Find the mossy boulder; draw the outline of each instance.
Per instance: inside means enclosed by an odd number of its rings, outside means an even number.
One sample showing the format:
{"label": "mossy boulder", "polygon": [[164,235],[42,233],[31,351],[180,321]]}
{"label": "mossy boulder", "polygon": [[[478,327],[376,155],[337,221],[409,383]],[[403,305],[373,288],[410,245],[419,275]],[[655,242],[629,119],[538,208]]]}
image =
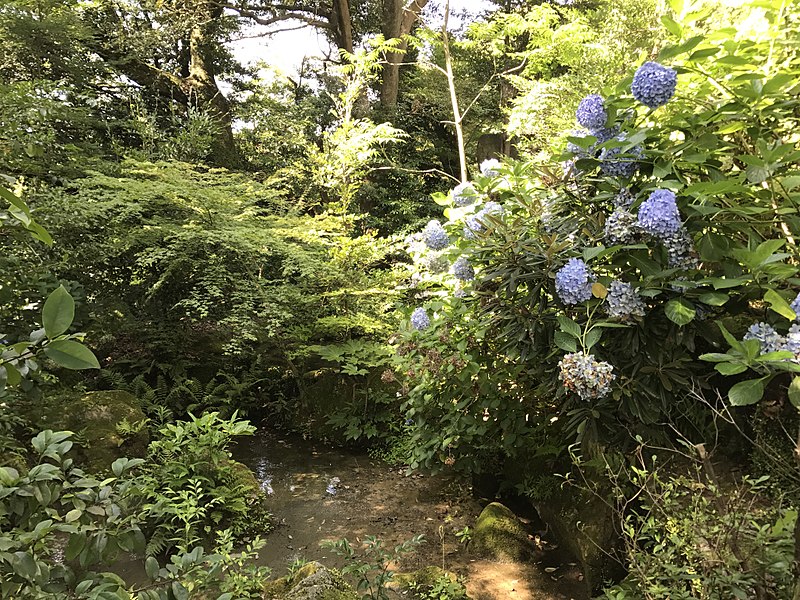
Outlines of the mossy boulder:
{"label": "mossy boulder", "polygon": [[263,600],[359,600],[358,596],[350,585],[346,583],[339,572],[328,568],[318,562],[309,562],[292,575],[265,583]]}
{"label": "mossy boulder", "polygon": [[476,522],[470,548],[471,552],[481,557],[500,562],[522,562],[533,558],[533,547],[522,524],[515,514],[505,506],[497,502],[493,502],[485,507]]}
{"label": "mossy boulder", "polygon": [[252,500],[258,497],[261,491],[261,487],[255,475],[246,464],[233,460],[229,460],[228,465],[231,469],[231,479],[230,483],[231,487],[235,487],[242,486],[245,490],[247,497]]}
{"label": "mossy boulder", "polygon": [[436,566],[427,566],[409,573],[395,573],[389,586],[395,589],[403,590],[420,593],[421,592],[430,594],[432,589],[443,581],[448,584],[448,598],[456,598],[467,599],[466,590],[458,580],[457,576]]}
{"label": "mossy boulder", "polygon": [[[121,457],[142,457],[146,455],[149,438],[145,425],[146,418],[136,397],[127,392],[119,390],[90,392],[64,406],[63,413],[64,425],[59,429],[67,429],[80,433],[86,444],[79,448],[79,461],[91,471],[103,471],[109,469],[114,460]],[[121,430],[122,424],[127,424],[127,432]]]}
{"label": "mossy boulder", "polygon": [[624,570],[620,562],[613,557],[621,552],[621,536],[615,525],[615,517],[610,499],[604,499],[593,493],[570,486],[565,486],[545,501],[535,502],[534,505],[543,521],[552,529],[558,541],[567,552],[575,557],[581,566],[589,595],[600,591],[606,581],[617,581],[624,576]]}

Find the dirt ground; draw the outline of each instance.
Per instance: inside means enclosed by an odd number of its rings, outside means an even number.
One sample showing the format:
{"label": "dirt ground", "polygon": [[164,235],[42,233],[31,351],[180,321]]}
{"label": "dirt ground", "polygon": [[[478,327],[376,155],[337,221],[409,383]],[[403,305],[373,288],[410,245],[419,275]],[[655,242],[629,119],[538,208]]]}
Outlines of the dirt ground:
{"label": "dirt ground", "polygon": [[561,555],[557,545],[535,521],[527,521],[531,539],[538,549],[535,561],[528,564],[505,564],[476,559],[455,534],[466,526],[473,527],[483,505],[471,497],[468,485],[446,476],[406,476],[401,469],[391,468],[362,454],[333,449],[300,440],[261,437],[250,440],[236,450],[236,458],[251,467],[271,499],[271,510],[276,517],[277,527],[269,536],[259,562],[272,567],[274,576],[284,575],[287,567],[294,559],[318,560],[328,565],[342,566],[344,562],[328,549],[320,546],[321,541],[347,538],[354,547],[360,547],[367,535],[377,536],[389,548],[420,533],[427,540],[413,552],[403,556],[395,567],[402,571],[412,571],[427,565],[440,566],[459,575],[466,584],[470,597],[477,600],[583,600],[587,598],[579,568]]}

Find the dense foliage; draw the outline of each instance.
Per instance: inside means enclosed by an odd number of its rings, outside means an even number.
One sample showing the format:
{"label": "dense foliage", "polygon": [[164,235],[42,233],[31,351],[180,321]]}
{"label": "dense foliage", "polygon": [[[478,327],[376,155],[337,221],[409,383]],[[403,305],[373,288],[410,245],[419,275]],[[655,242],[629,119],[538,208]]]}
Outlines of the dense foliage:
{"label": "dense foliage", "polygon": [[[267,2],[100,2],[12,0],[0,7],[0,304],[0,445],[0,596],[39,598],[260,598],[266,571],[251,564],[271,526],[270,506],[253,476],[230,452],[235,440],[260,426],[371,446],[372,455],[419,470],[495,475],[503,486],[539,503],[576,489],[610,506],[618,537],[606,551],[629,572],[604,590],[606,598],[800,598],[800,525],[798,521],[800,401],[800,53],[800,12],[796,2],[760,0],[749,2],[609,0],[507,3],[454,32],[418,2],[352,3],[337,0],[316,9]],[[265,34],[293,19],[321,29],[332,45],[329,58],[304,61],[297,78],[241,64],[230,42],[241,36]],[[390,551],[370,537],[363,560],[346,539],[333,547],[351,563],[346,570],[371,597],[385,597],[393,560],[419,539]],[[141,553],[149,583],[131,586],[106,570],[122,553]],[[461,588],[445,576],[417,596],[461,597]],[[125,406],[76,412],[110,391]],[[731,466],[721,476],[714,461]]]}

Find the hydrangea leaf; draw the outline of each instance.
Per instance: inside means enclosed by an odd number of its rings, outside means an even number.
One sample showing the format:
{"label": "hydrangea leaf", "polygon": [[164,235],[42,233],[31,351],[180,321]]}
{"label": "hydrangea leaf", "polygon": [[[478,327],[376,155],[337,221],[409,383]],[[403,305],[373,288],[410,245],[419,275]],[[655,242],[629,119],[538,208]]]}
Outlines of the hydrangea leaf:
{"label": "hydrangea leaf", "polygon": [[771,310],[791,321],[795,320],[797,316],[794,310],[790,306],[788,302],[774,290],[770,289],[765,294],[763,299],[770,305]]}
{"label": "hydrangea leaf", "polygon": [[695,307],[688,301],[681,298],[669,300],[665,306],[665,313],[668,318],[675,323],[681,326],[686,325],[694,319],[696,312]]}
{"label": "hydrangea leaf", "polygon": [[788,396],[790,401],[795,408],[800,409],[800,376],[795,376],[792,381],[788,389]]}
{"label": "hydrangea leaf", "polygon": [[764,386],[763,379],[758,379],[748,380],[740,382],[734,385],[729,391],[728,397],[732,405],[737,406],[751,405],[761,400],[764,392]]}

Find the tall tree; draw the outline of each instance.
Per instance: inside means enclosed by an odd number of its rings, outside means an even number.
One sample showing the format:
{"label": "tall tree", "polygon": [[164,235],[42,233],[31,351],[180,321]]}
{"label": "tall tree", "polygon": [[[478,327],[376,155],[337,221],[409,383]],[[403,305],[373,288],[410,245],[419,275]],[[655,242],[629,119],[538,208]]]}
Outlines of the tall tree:
{"label": "tall tree", "polygon": [[410,34],[414,24],[429,0],[384,0],[383,9],[382,32],[386,39],[398,38],[402,40],[396,52],[386,53],[386,62],[383,69],[383,76],[380,91],[380,101],[382,106],[386,108],[394,107],[397,103],[399,92],[399,78],[400,68],[407,46],[406,36]]}

